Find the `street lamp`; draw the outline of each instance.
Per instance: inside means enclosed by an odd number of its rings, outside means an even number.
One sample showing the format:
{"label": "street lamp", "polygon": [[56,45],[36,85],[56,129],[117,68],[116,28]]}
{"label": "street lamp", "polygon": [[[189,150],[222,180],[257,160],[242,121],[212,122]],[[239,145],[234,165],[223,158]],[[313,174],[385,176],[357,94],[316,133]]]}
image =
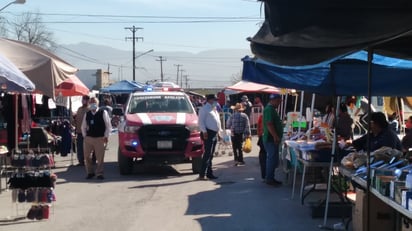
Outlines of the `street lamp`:
{"label": "street lamp", "polygon": [[4,10],[4,9],[13,4],[23,4],[27,1],[25,0],[16,0],[14,1],[9,3],[0,9],[0,11]]}
{"label": "street lamp", "polygon": [[136,59],[142,56],[152,52],[155,50],[152,49],[150,50],[149,50],[136,56],[135,55],[135,59]]}
{"label": "street lamp", "polygon": [[154,51],[152,48],[151,50],[149,50],[145,52],[138,55],[137,56],[134,52],[133,65],[133,81],[135,81],[135,69],[137,69],[135,64],[135,60],[140,57]]}

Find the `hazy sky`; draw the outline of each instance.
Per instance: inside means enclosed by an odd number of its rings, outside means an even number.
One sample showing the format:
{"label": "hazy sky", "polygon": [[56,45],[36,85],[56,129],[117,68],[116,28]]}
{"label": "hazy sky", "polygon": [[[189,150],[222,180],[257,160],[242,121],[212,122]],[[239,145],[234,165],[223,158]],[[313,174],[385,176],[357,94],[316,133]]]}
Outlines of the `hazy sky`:
{"label": "hazy sky", "polygon": [[[254,35],[259,29],[264,17],[262,3],[255,0],[26,0],[25,4],[13,4],[0,12],[2,17],[9,21],[13,21],[25,12],[39,13],[45,26],[54,33],[54,38],[57,43],[65,46],[60,48],[65,49],[67,45],[82,42],[108,46],[126,51],[122,57],[104,56],[97,52],[89,52],[85,49],[74,54],[68,50],[63,50],[64,54],[69,52],[68,61],[79,69],[106,69],[110,62],[111,78],[115,80],[122,79],[132,79],[132,71],[131,58],[132,40],[125,41],[125,37],[132,37],[132,32],[124,27],[134,26],[144,28],[136,32],[136,37],[142,37],[143,41],[139,39],[136,44],[136,53],[140,54],[153,49],[154,52],[137,59],[136,80],[142,82],[158,78],[160,74],[160,67],[157,56],[163,55],[167,60],[162,67],[166,80],[176,79],[176,64],[184,65],[182,75],[187,75],[191,86],[205,87],[210,86],[229,86],[232,76],[240,73],[242,65],[240,59],[246,55],[250,55],[250,43],[245,39]],[[214,56],[203,57],[203,51],[216,49],[245,49],[247,53],[237,52],[218,53]],[[5,6],[13,0],[1,0],[0,7]],[[190,52],[197,55],[174,53],[179,51]],[[9,30],[9,37],[14,38],[13,32]]]}
{"label": "hazy sky", "polygon": [[[253,0],[69,0],[26,0],[25,4],[21,5],[15,4],[11,5],[1,12],[8,20],[24,12],[30,11],[40,13],[45,24],[54,34],[58,44],[69,44],[81,42],[86,42],[105,45],[124,50],[130,50],[132,46],[132,41],[125,41],[125,37],[132,37],[132,32],[123,28],[135,26],[144,28],[136,33],[136,37],[144,37],[143,41],[139,40],[136,45],[136,50],[142,52],[152,49],[156,51],[187,51],[196,53],[205,50],[227,48],[234,48],[249,49],[249,43],[246,38],[254,35],[257,31],[263,18],[263,11],[261,15],[261,3]],[[3,6],[10,2],[2,0]]]}

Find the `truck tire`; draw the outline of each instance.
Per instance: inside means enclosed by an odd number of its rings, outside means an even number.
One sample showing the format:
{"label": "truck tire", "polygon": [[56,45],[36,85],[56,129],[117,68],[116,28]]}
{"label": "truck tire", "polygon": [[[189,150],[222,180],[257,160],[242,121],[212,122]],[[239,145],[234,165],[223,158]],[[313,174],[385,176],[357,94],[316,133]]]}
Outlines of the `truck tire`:
{"label": "truck tire", "polygon": [[118,150],[118,157],[119,171],[121,175],[128,175],[132,173],[133,169],[133,159],[125,156],[121,153],[120,148]]}
{"label": "truck tire", "polygon": [[200,157],[193,157],[192,160],[192,171],[194,174],[198,174],[200,172],[202,164],[202,158]]}

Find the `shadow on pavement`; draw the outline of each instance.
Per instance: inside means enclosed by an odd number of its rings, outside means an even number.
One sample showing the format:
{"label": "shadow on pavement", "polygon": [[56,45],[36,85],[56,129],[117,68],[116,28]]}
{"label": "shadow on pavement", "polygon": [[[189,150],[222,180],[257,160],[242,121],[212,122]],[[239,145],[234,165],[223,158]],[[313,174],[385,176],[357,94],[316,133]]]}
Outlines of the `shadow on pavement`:
{"label": "shadow on pavement", "polygon": [[[323,219],[312,219],[309,208],[300,204],[299,196],[295,195],[295,199],[291,199],[291,188],[288,184],[277,187],[264,184],[261,179],[259,165],[257,157],[245,157],[246,166],[234,167],[234,161],[228,161],[219,163],[216,173],[220,178],[214,182],[218,186],[215,190],[203,191],[188,197],[188,207],[186,211],[186,215],[194,216],[200,225],[202,230],[277,230],[275,231],[303,230],[307,231],[314,230],[319,230],[319,225],[323,223]],[[329,218],[328,223],[335,223],[341,220]],[[277,172],[277,177],[282,178],[281,173]],[[224,203],[221,202],[224,197]]]}
{"label": "shadow on pavement", "polygon": [[117,162],[104,162],[105,180],[97,180],[96,178],[90,179],[85,179],[86,175],[86,171],[84,166],[77,166],[57,167],[54,171],[58,177],[57,185],[62,184],[73,182],[88,183],[102,183],[106,182],[127,181],[143,181],[160,179],[164,179],[174,177],[178,177],[188,175],[192,175],[191,170],[190,172],[182,171],[177,171],[173,166],[163,165],[137,164],[135,166],[133,173],[129,175],[120,175],[118,168]]}

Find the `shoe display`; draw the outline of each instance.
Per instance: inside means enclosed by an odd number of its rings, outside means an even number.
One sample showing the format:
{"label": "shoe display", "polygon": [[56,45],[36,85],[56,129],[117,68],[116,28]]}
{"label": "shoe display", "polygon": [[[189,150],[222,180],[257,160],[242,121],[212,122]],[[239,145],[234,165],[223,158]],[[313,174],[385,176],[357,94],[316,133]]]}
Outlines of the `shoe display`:
{"label": "shoe display", "polygon": [[99,175],[98,177],[97,175],[97,179],[101,180],[105,179],[103,175]]}
{"label": "shoe display", "polygon": [[86,179],[91,179],[96,175],[94,174],[88,174],[86,177]]}

